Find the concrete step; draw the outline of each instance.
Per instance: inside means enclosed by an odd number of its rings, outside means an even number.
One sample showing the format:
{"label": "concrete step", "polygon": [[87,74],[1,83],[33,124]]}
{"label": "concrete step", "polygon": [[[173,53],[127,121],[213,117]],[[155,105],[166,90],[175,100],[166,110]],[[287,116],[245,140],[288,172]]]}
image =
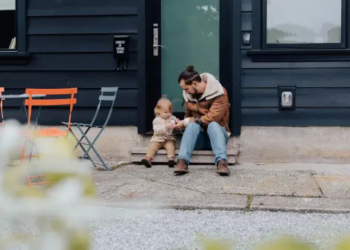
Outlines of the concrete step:
{"label": "concrete step", "polygon": [[[212,151],[204,150],[194,150],[192,156],[191,163],[204,164],[213,164],[214,162],[214,155]],[[136,147],[131,149],[131,161],[137,163],[139,163],[145,156],[147,152],[148,148],[146,147]],[[167,163],[168,159],[167,161],[166,151],[162,149],[158,151],[157,155],[154,157],[153,162],[158,163]],[[236,157],[234,154],[235,150],[228,150],[227,155],[228,153],[228,160],[229,164],[235,164],[236,162]],[[175,152],[177,158],[179,152],[178,148]]]}

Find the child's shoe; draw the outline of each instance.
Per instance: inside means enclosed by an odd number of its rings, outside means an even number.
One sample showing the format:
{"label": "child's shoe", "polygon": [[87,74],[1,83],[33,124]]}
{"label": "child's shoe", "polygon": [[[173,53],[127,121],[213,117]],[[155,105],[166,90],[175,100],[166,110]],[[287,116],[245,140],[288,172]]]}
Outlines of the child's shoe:
{"label": "child's shoe", "polygon": [[174,156],[170,156],[169,158],[168,156],[168,165],[171,169],[172,168],[176,165],[176,162],[174,160]]}
{"label": "child's shoe", "polygon": [[152,167],[152,158],[147,157],[143,159],[142,158],[141,162],[145,167],[150,168]]}

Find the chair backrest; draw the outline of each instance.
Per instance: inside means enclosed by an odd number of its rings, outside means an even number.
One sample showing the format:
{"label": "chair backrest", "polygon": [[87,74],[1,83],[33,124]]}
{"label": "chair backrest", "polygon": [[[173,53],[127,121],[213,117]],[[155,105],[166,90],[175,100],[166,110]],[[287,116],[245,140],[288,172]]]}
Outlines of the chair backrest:
{"label": "chair backrest", "polygon": [[[93,126],[96,120],[100,110],[102,102],[110,102],[110,108],[104,124],[103,125],[104,128],[108,123],[112,114],[114,105],[119,87],[102,87],[101,90],[101,94],[99,97],[99,102],[94,116],[92,120],[90,125]],[[107,96],[106,94],[107,92]]]}
{"label": "chair backrest", "polygon": [[[74,103],[75,105],[77,101],[74,95],[77,94],[77,88],[64,88],[60,89],[26,89],[25,93],[29,96],[25,101],[25,105],[28,106],[28,126],[30,126],[31,117],[32,111],[32,107],[35,106],[70,106],[70,110],[68,122],[67,131],[68,132],[70,127],[71,121],[71,117],[73,109]],[[59,96],[63,95],[70,96],[69,98],[53,99],[49,99],[45,96],[51,96],[49,95]],[[34,94],[35,95],[45,95],[44,99],[33,99]]]}

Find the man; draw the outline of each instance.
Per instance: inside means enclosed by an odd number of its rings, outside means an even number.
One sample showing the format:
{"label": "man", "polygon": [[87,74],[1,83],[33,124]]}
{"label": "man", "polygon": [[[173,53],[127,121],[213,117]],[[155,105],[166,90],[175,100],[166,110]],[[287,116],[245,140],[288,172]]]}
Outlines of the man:
{"label": "man", "polygon": [[188,166],[194,149],[201,150],[207,150],[212,149],[215,156],[215,163],[218,175],[226,176],[230,174],[228,167],[227,156],[227,143],[230,135],[229,122],[230,107],[227,92],[216,78],[212,75],[208,73],[200,74],[194,70],[194,66],[188,66],[186,70],[181,73],[178,80],[180,86],[183,90],[183,95],[186,107],[185,119],[177,123],[175,128],[181,130],[186,129],[182,138],[178,160],[174,173],[179,175],[188,173]]}

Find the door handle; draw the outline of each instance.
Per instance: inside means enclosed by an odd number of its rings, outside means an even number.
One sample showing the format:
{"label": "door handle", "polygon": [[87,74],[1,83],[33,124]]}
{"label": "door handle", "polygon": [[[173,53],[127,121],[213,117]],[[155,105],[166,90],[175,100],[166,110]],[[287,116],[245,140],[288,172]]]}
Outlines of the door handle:
{"label": "door handle", "polygon": [[158,25],[159,24],[155,23],[153,25],[153,55],[155,56],[159,56],[159,47],[163,47],[163,46],[158,44],[159,42],[159,37],[158,39],[159,34],[159,30]]}

